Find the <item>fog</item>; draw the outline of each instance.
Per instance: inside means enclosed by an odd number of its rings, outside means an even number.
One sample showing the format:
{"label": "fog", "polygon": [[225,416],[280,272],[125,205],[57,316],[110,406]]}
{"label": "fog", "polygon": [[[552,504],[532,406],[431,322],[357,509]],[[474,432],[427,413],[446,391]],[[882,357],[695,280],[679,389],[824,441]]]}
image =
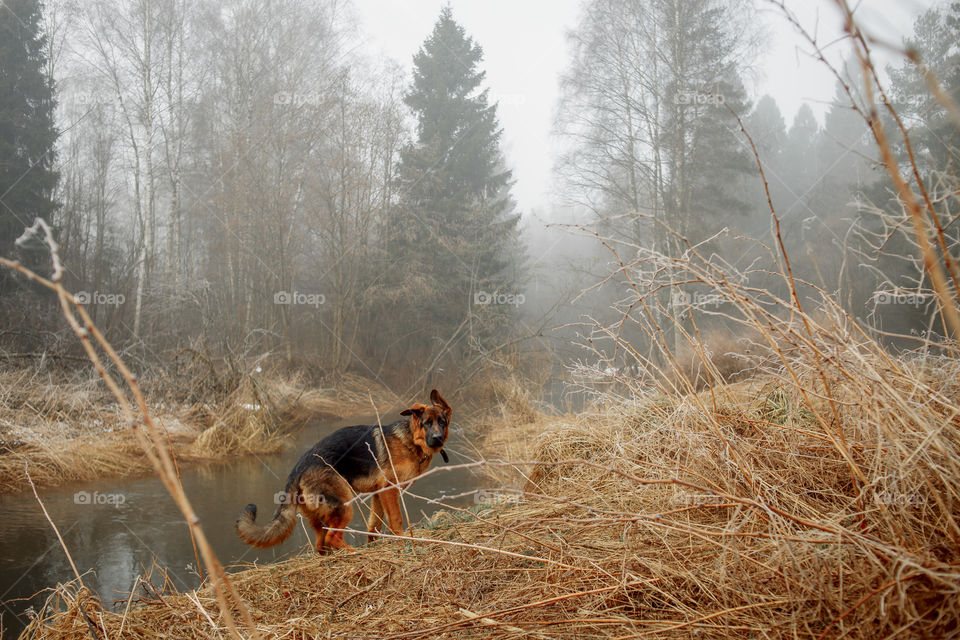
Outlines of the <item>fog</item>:
{"label": "fog", "polygon": [[[484,49],[484,67],[492,97],[500,101],[499,115],[504,131],[504,150],[517,179],[514,193],[522,211],[542,210],[545,216],[556,199],[552,170],[558,142],[552,135],[560,77],[568,62],[567,32],[575,27],[582,3],[576,0],[509,2],[502,0],[480,3],[462,0],[450,3],[457,18]],[[809,104],[821,123],[834,95],[834,78],[828,69],[811,55],[812,49],[774,3],[758,2],[755,22],[765,31],[766,44],[751,62],[747,80],[753,97],[773,95],[789,124],[801,104]],[[414,1],[401,3],[373,0],[356,4],[357,23],[362,34],[356,48],[372,55],[388,55],[409,73],[412,59],[435,20],[442,2]],[[861,27],[887,42],[898,43],[910,34],[915,17],[934,4],[936,0],[867,0],[856,5]],[[842,20],[833,0],[791,0],[784,4],[804,28],[816,34],[834,64],[850,54],[849,44],[842,39]],[[876,52],[880,69],[897,58],[890,51],[882,49]]]}

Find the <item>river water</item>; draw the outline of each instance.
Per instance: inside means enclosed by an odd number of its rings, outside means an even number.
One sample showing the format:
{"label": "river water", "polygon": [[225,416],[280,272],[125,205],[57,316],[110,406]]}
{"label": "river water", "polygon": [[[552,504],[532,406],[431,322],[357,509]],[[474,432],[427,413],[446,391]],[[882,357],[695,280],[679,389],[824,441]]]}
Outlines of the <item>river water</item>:
{"label": "river water", "polygon": [[[97,592],[106,604],[116,600],[122,607],[138,575],[146,575],[154,564],[164,567],[177,590],[194,589],[200,582],[194,568],[196,561],[186,522],[157,477],[101,480],[41,491],[41,498],[52,520],[57,526],[87,586]],[[243,543],[234,532],[234,521],[246,503],[258,504],[258,523],[270,519],[275,508],[273,494],[282,489],[288,473],[298,457],[318,440],[341,426],[377,423],[375,418],[363,417],[340,421],[314,421],[296,435],[296,445],[278,454],[251,456],[222,463],[192,466],[181,471],[183,486],[218,557],[226,566],[252,562],[269,563],[308,550],[314,539],[298,524],[286,542],[269,549],[256,549]],[[64,552],[31,491],[19,494],[0,496],[0,611],[4,638],[14,638],[27,622],[27,609],[39,609],[44,599],[43,590],[74,577]],[[436,472],[414,484],[412,492],[459,507],[474,505],[474,497],[447,498],[476,488],[480,480],[472,470]],[[453,425],[447,447],[451,465],[469,461],[460,453],[470,450],[461,431]],[[410,518],[415,522],[443,507],[407,495],[405,501]],[[361,509],[355,509],[353,528],[362,529]],[[355,546],[364,543],[361,537],[347,533],[346,540]],[[432,467],[445,466],[439,456],[435,456]],[[159,583],[156,569],[153,582]]]}

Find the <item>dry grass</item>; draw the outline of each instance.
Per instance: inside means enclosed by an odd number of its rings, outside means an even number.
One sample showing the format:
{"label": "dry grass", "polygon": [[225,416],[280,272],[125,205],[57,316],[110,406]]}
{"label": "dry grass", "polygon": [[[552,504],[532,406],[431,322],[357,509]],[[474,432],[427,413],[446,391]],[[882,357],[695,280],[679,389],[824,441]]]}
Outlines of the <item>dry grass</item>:
{"label": "dry grass", "polygon": [[[150,468],[139,446],[128,435],[121,419],[108,394],[89,373],[43,372],[32,369],[14,369],[0,372],[0,494],[29,489],[23,472],[27,463],[37,485],[48,486],[73,481],[84,481],[108,475],[123,475],[133,468]],[[179,422],[174,422],[178,437],[172,439],[181,443],[186,431]]]}
{"label": "dry grass", "polygon": [[744,354],[745,348],[749,343],[742,334],[736,335],[730,330],[717,328],[700,336],[699,344],[695,346],[684,341],[676,350],[676,364],[671,383],[676,386],[683,386],[683,381],[690,380],[695,389],[703,389],[718,383],[733,382],[751,377],[756,363],[756,358],[751,358]]}
{"label": "dry grass", "polygon": [[[12,493],[28,489],[23,468],[26,463],[37,486],[51,486],[106,477],[148,473],[152,467],[139,444],[134,440],[113,399],[98,377],[87,368],[70,371],[20,368],[0,371],[0,493]],[[320,387],[311,387],[301,375],[272,372],[237,376],[231,383],[236,386],[208,394],[208,401],[195,401],[187,406],[176,401],[184,392],[169,388],[170,381],[147,380],[148,396],[168,398],[154,406],[159,428],[181,462],[274,451],[284,447],[287,436],[311,419],[373,413],[369,394],[378,399],[381,411],[391,410],[398,400],[376,383],[352,375],[323,380]],[[210,382],[189,376],[181,383],[184,389],[202,388]]]}
{"label": "dry grass", "polygon": [[[197,455],[211,457],[221,457],[232,454],[277,451],[286,444],[286,436],[310,420],[320,417],[342,418],[373,413],[375,409],[384,412],[399,407],[398,398],[381,385],[358,376],[343,375],[323,381],[321,388],[307,388],[299,377],[248,377],[218,406],[212,407],[204,403],[196,403],[188,412],[191,421],[204,427],[190,451]],[[376,406],[371,402],[371,398],[376,398]]]}
{"label": "dry grass", "polygon": [[[514,483],[480,508],[442,512],[413,533],[424,541],[383,541],[355,552],[316,558],[310,551],[290,561],[233,573],[232,577],[264,637],[414,638],[419,637],[711,637],[878,638],[901,632],[907,637],[946,637],[960,630],[960,533],[957,529],[960,446],[960,370],[953,361],[871,361],[857,380],[831,380],[840,422],[829,427],[843,438],[860,478],[817,420],[817,412],[831,410],[826,402],[807,406],[799,389],[773,377],[685,396],[657,396],[561,418],[538,418],[531,430],[504,420],[482,446],[491,461],[507,451],[536,458],[537,465],[518,464],[527,480],[521,494]],[[90,633],[80,608],[107,637],[214,638],[224,631],[209,591],[146,597],[126,613],[105,611],[95,599],[62,586],[28,633],[41,630],[47,638],[82,638]]]}

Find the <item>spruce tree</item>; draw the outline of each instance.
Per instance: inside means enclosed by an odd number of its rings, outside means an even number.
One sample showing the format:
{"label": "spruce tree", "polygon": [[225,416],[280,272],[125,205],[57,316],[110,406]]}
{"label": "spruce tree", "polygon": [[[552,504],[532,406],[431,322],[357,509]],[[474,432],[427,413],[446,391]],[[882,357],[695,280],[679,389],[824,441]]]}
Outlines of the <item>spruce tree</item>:
{"label": "spruce tree", "polygon": [[735,114],[745,114],[751,109],[741,78],[743,69],[736,52],[740,45],[729,9],[724,2],[689,2],[685,0],[659,0],[650,4],[655,12],[651,27],[662,32],[662,45],[667,52],[655,51],[654,56],[666,58],[669,69],[664,88],[666,107],[662,136],[662,148],[668,164],[667,180],[665,185],[666,223],[696,243],[728,223],[729,213],[745,211],[749,205],[742,200],[744,181],[755,174],[754,161],[738,136],[739,127]]}
{"label": "spruce tree", "polygon": [[[929,90],[927,83],[917,65],[905,60],[897,67],[888,69],[891,81],[888,97],[899,116],[910,128],[910,135],[915,159],[922,175],[927,179],[931,172],[946,173],[955,181],[960,175],[960,128]],[[960,1],[938,6],[923,13],[915,22],[912,36],[906,43],[918,53],[923,65],[936,75],[943,90],[955,101],[960,100],[960,49],[956,46],[960,36]],[[909,154],[895,123],[884,108],[880,110],[895,153],[906,163],[909,159]]]}
{"label": "spruce tree", "polygon": [[809,191],[814,185],[820,175],[818,150],[821,134],[819,125],[810,106],[805,103],[799,107],[787,135],[784,163],[785,175],[789,176],[790,186],[795,196],[780,215],[784,215],[788,212],[803,206],[799,201],[809,197]]}
{"label": "spruce tree", "polygon": [[[785,161],[787,130],[784,118],[776,101],[769,95],[764,95],[757,103],[753,111],[744,121],[746,129],[755,144],[766,175],[768,187],[775,207],[779,210],[781,204],[792,201],[788,175],[785,169]],[[753,169],[756,179],[752,181],[746,200],[752,204],[750,225],[754,234],[765,234],[769,228],[770,220],[770,212],[766,202],[766,193],[763,183]]]}
{"label": "spruce tree", "polygon": [[763,162],[775,170],[779,169],[779,161],[786,142],[786,126],[781,112],[774,98],[769,95],[764,95],[757,103],[753,111],[745,121],[747,128],[757,147]]}
{"label": "spruce tree", "polygon": [[[845,209],[856,191],[875,175],[871,167],[870,159],[876,155],[873,139],[865,119],[850,106],[848,97],[842,84],[837,80],[834,100],[825,116],[823,129],[818,141],[818,164],[822,171],[818,187],[818,211],[833,208]],[[852,86],[861,86],[860,69],[852,58],[846,65]]]}
{"label": "spruce tree", "polygon": [[413,82],[404,99],[417,118],[416,140],[402,151],[397,171],[398,204],[391,235],[399,265],[394,274],[399,286],[403,316],[411,325],[406,340],[408,348],[432,351],[431,342],[444,343],[463,325],[467,314],[476,314],[482,321],[471,326],[474,339],[509,320],[514,306],[491,304],[485,294],[514,294],[520,250],[517,235],[518,219],[510,194],[511,172],[505,168],[500,146],[501,131],[497,117],[497,106],[489,101],[488,90],[482,87],[485,73],[478,68],[484,54],[444,6],[432,32],[414,58]]}
{"label": "spruce tree", "polygon": [[[53,83],[46,73],[46,39],[40,28],[42,8],[39,0],[4,0],[0,14],[0,255],[11,256],[15,240],[36,216],[50,217],[56,206],[52,195],[59,176],[54,169],[54,146],[57,136],[53,121],[55,104]],[[4,280],[0,277],[0,289]]]}

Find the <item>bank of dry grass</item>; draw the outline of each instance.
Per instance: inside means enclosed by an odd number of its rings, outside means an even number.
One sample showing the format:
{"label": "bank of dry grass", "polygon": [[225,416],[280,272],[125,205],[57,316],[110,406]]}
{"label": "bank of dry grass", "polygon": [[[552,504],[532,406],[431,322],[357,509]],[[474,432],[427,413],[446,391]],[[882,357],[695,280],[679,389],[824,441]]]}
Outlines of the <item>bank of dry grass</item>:
{"label": "bank of dry grass", "polygon": [[[601,405],[576,416],[500,421],[482,446],[490,469],[519,471],[479,507],[446,511],[413,531],[416,541],[386,540],[352,553],[318,557],[308,552],[289,561],[235,572],[232,576],[263,637],[417,638],[422,637],[633,637],[812,638],[947,637],[960,631],[960,371],[953,360],[903,361],[873,358],[861,352],[857,377],[800,376],[794,386],[775,376],[678,396],[659,395]],[[75,584],[59,588],[25,637],[85,638],[94,630],[105,637],[184,638],[225,636],[221,618],[210,590],[142,597],[130,610],[111,612]],[[823,382],[830,384],[832,403],[824,399]],[[819,389],[820,399],[804,400]]]}
{"label": "bank of dry grass", "polygon": [[[90,369],[52,370],[19,368],[0,371],[0,494],[28,490],[24,469],[26,464],[37,486],[51,486],[106,477],[145,473],[153,469],[104,385]],[[322,417],[335,418],[372,413],[371,394],[378,399],[380,410],[392,409],[397,399],[379,384],[356,376],[332,376],[315,385],[300,373],[261,372],[257,375],[239,375],[226,390],[189,401],[182,389],[171,388],[169,381],[147,380],[148,398],[159,397],[152,409],[165,438],[180,462],[217,459],[229,456],[276,451],[285,445],[287,436],[309,420]],[[204,381],[186,377],[180,384],[186,389],[197,389]]]}

